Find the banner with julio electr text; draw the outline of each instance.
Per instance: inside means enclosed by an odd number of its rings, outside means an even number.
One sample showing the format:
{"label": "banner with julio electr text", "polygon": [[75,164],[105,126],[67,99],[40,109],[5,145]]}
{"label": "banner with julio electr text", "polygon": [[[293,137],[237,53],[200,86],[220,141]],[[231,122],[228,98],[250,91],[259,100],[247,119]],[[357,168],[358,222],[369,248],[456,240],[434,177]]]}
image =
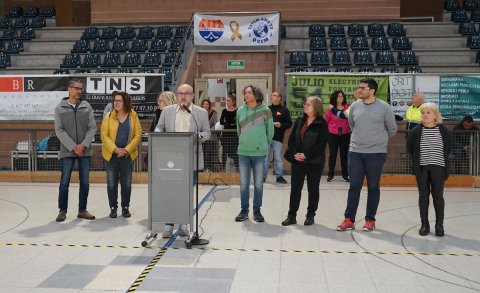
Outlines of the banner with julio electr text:
{"label": "banner with julio electr text", "polygon": [[[288,93],[287,105],[293,119],[297,118],[303,115],[303,104],[306,98],[310,96],[317,96],[322,98],[324,105],[324,111],[328,107],[330,96],[334,91],[341,90],[344,92],[347,98],[347,102],[350,104],[354,102],[353,95],[361,79],[365,78],[365,76],[331,75],[287,75]],[[388,93],[388,76],[370,76],[378,82],[378,89],[375,96],[379,99],[387,101]]]}
{"label": "banner with julio electr text", "polygon": [[[74,76],[57,75],[26,75],[24,76],[0,76],[0,120],[54,120],[54,109],[64,97],[68,96],[67,86],[69,81]],[[111,102],[111,94],[115,91],[125,91],[132,97],[132,107],[138,114],[140,119],[152,119],[157,106],[156,98],[163,90],[163,74],[134,75],[128,74],[111,74],[93,75],[88,74],[74,77],[82,82],[84,90],[81,97],[89,102],[93,109],[97,121],[102,119],[105,106]]]}
{"label": "banner with julio electr text", "polygon": [[213,15],[196,13],[194,16],[194,44],[201,46],[277,46],[279,41],[280,21],[280,17],[279,13],[268,14],[248,15],[231,14],[225,15]]}

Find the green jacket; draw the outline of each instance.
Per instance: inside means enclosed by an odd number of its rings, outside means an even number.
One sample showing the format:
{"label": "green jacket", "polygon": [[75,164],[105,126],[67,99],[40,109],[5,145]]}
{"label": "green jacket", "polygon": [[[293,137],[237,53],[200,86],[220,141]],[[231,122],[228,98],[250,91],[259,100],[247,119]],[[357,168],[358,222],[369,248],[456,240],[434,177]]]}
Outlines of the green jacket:
{"label": "green jacket", "polygon": [[267,153],[268,147],[271,143],[274,133],[272,114],[270,110],[266,105],[262,104],[253,109],[250,108],[245,104],[237,110],[236,116],[237,132],[239,139],[238,150],[236,154],[246,156],[265,156]]}

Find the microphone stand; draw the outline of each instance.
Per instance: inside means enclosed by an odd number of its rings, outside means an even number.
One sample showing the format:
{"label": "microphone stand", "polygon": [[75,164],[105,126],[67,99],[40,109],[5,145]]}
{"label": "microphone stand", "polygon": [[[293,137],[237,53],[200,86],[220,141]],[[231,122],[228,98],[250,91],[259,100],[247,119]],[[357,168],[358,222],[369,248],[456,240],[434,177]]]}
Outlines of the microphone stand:
{"label": "microphone stand", "polygon": [[195,230],[193,234],[185,241],[187,248],[191,248],[192,245],[208,245],[210,240],[199,238],[198,229],[199,231],[199,169],[199,139],[200,141],[199,133],[199,129],[198,124],[194,116],[191,112],[187,105],[183,104],[182,108],[190,114],[195,123],[196,127],[196,169],[195,171],[196,175],[195,181],[196,179],[196,210],[195,217],[196,215],[195,224]]}

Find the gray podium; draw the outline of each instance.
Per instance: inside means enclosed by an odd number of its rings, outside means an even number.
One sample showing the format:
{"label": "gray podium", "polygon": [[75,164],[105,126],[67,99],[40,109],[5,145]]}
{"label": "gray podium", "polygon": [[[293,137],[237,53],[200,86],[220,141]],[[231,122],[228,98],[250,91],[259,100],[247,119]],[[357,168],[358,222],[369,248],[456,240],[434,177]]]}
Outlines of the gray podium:
{"label": "gray podium", "polygon": [[195,133],[175,132],[177,133],[148,133],[148,140],[148,217],[149,227],[151,231],[146,240],[142,242],[142,246],[146,246],[149,239],[157,237],[156,231],[163,230],[165,223],[182,224],[186,224],[190,223],[190,231],[193,231],[193,185],[194,181],[193,174],[193,166],[194,154],[193,156]]}

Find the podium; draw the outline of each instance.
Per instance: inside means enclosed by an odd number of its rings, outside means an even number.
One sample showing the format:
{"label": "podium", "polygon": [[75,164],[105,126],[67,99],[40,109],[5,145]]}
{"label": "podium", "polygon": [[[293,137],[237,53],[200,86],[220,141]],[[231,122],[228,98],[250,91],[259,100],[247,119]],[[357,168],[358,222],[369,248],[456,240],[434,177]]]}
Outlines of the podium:
{"label": "podium", "polygon": [[163,230],[165,223],[182,224],[190,224],[190,231],[193,232],[193,213],[194,153],[195,133],[176,132],[174,133],[148,133],[148,140],[148,222],[150,233],[142,244],[142,246],[146,246],[148,240],[157,236],[157,231]]}

